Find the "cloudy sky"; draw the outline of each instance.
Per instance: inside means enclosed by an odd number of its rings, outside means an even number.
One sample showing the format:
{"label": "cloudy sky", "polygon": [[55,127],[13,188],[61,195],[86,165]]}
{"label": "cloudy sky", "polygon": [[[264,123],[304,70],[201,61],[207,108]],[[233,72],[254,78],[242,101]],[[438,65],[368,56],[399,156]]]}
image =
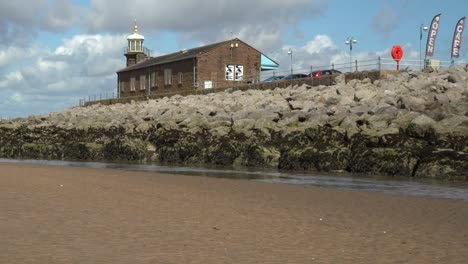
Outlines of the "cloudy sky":
{"label": "cloudy sky", "polygon": [[[405,59],[419,59],[419,30],[421,23],[429,24],[434,15],[442,13],[439,34],[436,44],[434,59],[449,60],[452,37],[456,22],[468,12],[468,2],[459,0],[362,0],[358,1],[318,0],[180,0],[176,1],[148,0],[17,0],[0,2],[0,119],[42,114],[78,105],[80,98],[97,95],[110,96],[116,92],[116,71],[124,67],[126,61],[122,51],[127,44],[126,38],[132,31],[135,18],[142,33],[145,37],[145,46],[152,50],[153,55],[164,54],[228,39],[232,36],[240,38],[280,63],[282,72],[290,69],[291,58],[286,52],[291,48],[293,52],[293,67],[298,70],[343,63],[350,59],[349,46],[345,45],[345,40],[351,36],[359,41],[353,47],[353,59],[374,60],[379,56],[390,58],[390,51],[393,45],[401,45],[405,52]],[[467,61],[468,44],[463,42],[459,62]],[[422,42],[425,46],[426,34]]]}

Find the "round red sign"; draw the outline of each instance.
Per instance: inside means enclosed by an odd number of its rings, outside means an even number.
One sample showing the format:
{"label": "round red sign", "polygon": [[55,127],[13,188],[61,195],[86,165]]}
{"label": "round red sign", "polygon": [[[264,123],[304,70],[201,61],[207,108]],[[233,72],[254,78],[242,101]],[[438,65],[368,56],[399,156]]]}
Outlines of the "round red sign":
{"label": "round red sign", "polygon": [[402,48],[398,45],[394,46],[393,45],[392,51],[391,53],[394,60],[401,60],[403,56],[403,52]]}

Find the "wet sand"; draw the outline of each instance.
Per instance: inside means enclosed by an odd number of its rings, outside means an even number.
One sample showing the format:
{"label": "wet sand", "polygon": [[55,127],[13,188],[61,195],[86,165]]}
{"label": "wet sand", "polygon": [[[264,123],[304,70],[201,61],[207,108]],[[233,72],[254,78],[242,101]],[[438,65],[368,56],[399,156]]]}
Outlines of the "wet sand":
{"label": "wet sand", "polygon": [[148,172],[133,172],[117,170],[6,163],[0,163],[0,263],[256,263],[468,263],[468,203],[463,201],[324,189],[311,187],[262,183],[251,181],[170,175]]}

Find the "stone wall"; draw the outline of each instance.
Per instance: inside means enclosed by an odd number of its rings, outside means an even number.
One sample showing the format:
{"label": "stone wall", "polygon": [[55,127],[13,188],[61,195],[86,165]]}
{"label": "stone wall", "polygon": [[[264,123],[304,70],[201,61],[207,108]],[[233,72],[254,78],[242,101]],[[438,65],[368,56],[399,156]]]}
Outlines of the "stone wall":
{"label": "stone wall", "polygon": [[283,88],[261,89],[233,88],[215,93],[186,96],[177,95],[139,102],[130,100],[129,104],[93,105],[86,107],[75,107],[46,115],[6,121],[0,121],[0,157],[100,161],[167,162],[175,164],[210,164],[247,167],[265,167],[281,169],[335,172],[340,171],[363,174],[401,177],[434,178],[464,181],[468,180],[468,71],[462,67],[437,70],[431,73],[409,72],[386,76],[374,81],[368,76],[362,80],[347,79],[345,75],[336,76],[333,85],[323,85],[299,84],[300,80],[293,80],[290,86]]}
{"label": "stone wall", "polygon": [[[136,94],[132,96],[131,95],[120,98],[109,99],[85,102],[84,106],[89,106],[95,104],[101,104],[106,105],[118,103],[129,103],[133,101],[144,101],[150,99],[155,99],[174,96],[175,95],[181,95],[183,96],[207,94],[226,91],[227,90],[232,91],[239,90],[246,91],[244,90],[254,89],[265,90],[279,88],[285,88],[291,86],[300,86],[302,85],[317,86],[323,85],[328,86],[336,84],[335,78],[339,76],[336,75],[325,75],[320,77],[285,80],[280,80],[273,82],[262,82],[252,83],[246,80],[241,82],[235,82],[231,85],[224,87],[217,87],[217,85],[211,89],[195,89],[191,88],[187,89],[179,89],[175,91],[168,89],[160,91],[156,94],[146,95],[148,94]],[[344,73],[345,83],[355,79],[360,80],[368,79],[372,82],[390,74],[396,74],[396,71],[364,71],[366,72]]]}

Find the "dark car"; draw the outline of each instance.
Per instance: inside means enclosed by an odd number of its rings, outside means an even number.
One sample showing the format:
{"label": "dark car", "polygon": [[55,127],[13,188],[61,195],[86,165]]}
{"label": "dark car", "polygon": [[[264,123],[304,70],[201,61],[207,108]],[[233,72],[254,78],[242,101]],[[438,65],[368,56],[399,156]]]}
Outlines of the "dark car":
{"label": "dark car", "polygon": [[286,80],[295,79],[306,78],[310,76],[306,74],[292,74],[291,76],[291,74],[286,76],[281,80]]}
{"label": "dark car", "polygon": [[278,75],[280,76],[272,76],[262,81],[265,82],[270,82],[282,79],[284,76]]}
{"label": "dark car", "polygon": [[339,71],[334,69],[329,69],[331,70],[321,70],[312,72],[309,76],[312,77],[319,77],[325,75],[332,75],[339,74],[343,73]]}

